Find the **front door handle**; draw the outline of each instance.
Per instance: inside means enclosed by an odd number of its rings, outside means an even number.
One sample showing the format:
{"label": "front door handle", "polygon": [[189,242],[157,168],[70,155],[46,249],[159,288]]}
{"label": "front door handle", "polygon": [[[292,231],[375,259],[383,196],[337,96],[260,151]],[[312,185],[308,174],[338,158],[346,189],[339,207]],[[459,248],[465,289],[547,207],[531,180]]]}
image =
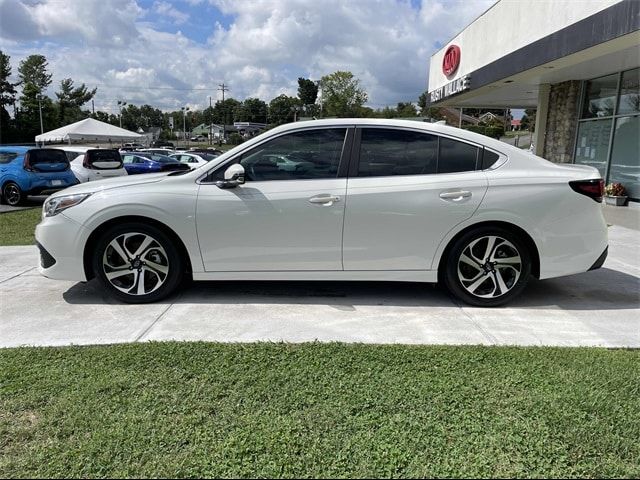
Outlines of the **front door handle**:
{"label": "front door handle", "polygon": [[462,190],[458,190],[456,191],[449,191],[441,192],[439,196],[443,199],[448,200],[459,201],[465,198],[468,198],[472,196],[472,194],[470,191]]}
{"label": "front door handle", "polygon": [[311,197],[307,200],[313,204],[321,204],[326,206],[330,206],[334,203],[340,201],[340,197],[338,196],[327,194],[322,194]]}

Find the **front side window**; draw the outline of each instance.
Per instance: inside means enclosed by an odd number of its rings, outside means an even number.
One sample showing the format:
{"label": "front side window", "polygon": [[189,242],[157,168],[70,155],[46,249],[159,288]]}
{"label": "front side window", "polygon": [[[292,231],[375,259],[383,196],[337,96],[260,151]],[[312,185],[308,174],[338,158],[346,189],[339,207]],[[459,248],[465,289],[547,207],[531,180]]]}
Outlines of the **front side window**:
{"label": "front side window", "polygon": [[441,137],[439,144],[439,152],[437,173],[454,173],[472,171],[476,170],[476,165],[478,154],[478,148],[472,145],[452,139]]}
{"label": "front side window", "polygon": [[[281,180],[336,178],[346,133],[346,128],[335,128],[304,131],[287,134],[276,138],[258,146],[243,154],[240,158],[240,164],[245,168],[245,181],[258,181]],[[216,175],[222,177],[224,170],[230,165],[226,164]]]}
{"label": "front side window", "polygon": [[364,128],[362,133],[358,171],[358,176],[365,177],[404,175],[420,175],[436,173],[437,163],[437,150],[438,140],[436,136],[424,133],[395,129]]}

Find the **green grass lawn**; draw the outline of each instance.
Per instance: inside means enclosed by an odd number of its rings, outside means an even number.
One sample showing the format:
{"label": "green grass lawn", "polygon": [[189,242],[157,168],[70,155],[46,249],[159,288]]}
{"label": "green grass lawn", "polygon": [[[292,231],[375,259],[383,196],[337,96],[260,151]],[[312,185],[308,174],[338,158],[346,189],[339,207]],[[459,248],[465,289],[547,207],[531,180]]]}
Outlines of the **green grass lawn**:
{"label": "green grass lawn", "polygon": [[5,213],[0,213],[0,246],[17,245],[27,245],[35,243],[35,226],[40,222],[42,209],[40,208],[33,208],[31,209]]}
{"label": "green grass lawn", "polygon": [[253,344],[155,343],[114,346],[0,349],[0,476],[5,477],[554,477],[639,477],[640,471],[640,351],[598,349],[372,346],[336,344]]}

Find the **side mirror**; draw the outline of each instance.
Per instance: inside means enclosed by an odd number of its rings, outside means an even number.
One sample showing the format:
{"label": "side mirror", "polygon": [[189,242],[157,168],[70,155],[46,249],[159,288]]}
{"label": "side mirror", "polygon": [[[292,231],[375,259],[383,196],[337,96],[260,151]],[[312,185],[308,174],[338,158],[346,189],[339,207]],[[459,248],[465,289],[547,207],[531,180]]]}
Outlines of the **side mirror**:
{"label": "side mirror", "polygon": [[233,188],[237,186],[245,183],[245,171],[243,166],[239,164],[234,164],[227,168],[224,173],[224,180],[216,182],[216,185],[220,188]]}

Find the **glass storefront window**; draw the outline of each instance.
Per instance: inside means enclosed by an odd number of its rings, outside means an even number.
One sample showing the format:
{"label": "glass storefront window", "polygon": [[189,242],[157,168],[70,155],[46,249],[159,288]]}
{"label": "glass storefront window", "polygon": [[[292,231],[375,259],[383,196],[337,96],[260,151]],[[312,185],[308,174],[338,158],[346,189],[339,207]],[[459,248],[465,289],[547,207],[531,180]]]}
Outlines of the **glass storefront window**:
{"label": "glass storefront window", "polygon": [[640,67],[632,70],[627,71],[622,74],[620,89],[620,94],[617,114],[630,114],[640,112]]}
{"label": "glass storefront window", "polygon": [[619,118],[616,121],[611,158],[611,164],[609,178],[609,182],[620,182],[626,188],[628,197],[640,198],[640,116],[628,116]]}
{"label": "glass storefront window", "polygon": [[614,74],[595,79],[587,82],[585,100],[583,105],[582,118],[595,118],[609,116],[613,116],[616,100],[619,74]]}
{"label": "glass storefront window", "polygon": [[578,163],[595,167],[599,170],[603,178],[605,178],[608,152],[612,121],[611,119],[598,120],[585,122],[581,122],[579,126],[575,158],[575,163]]}

